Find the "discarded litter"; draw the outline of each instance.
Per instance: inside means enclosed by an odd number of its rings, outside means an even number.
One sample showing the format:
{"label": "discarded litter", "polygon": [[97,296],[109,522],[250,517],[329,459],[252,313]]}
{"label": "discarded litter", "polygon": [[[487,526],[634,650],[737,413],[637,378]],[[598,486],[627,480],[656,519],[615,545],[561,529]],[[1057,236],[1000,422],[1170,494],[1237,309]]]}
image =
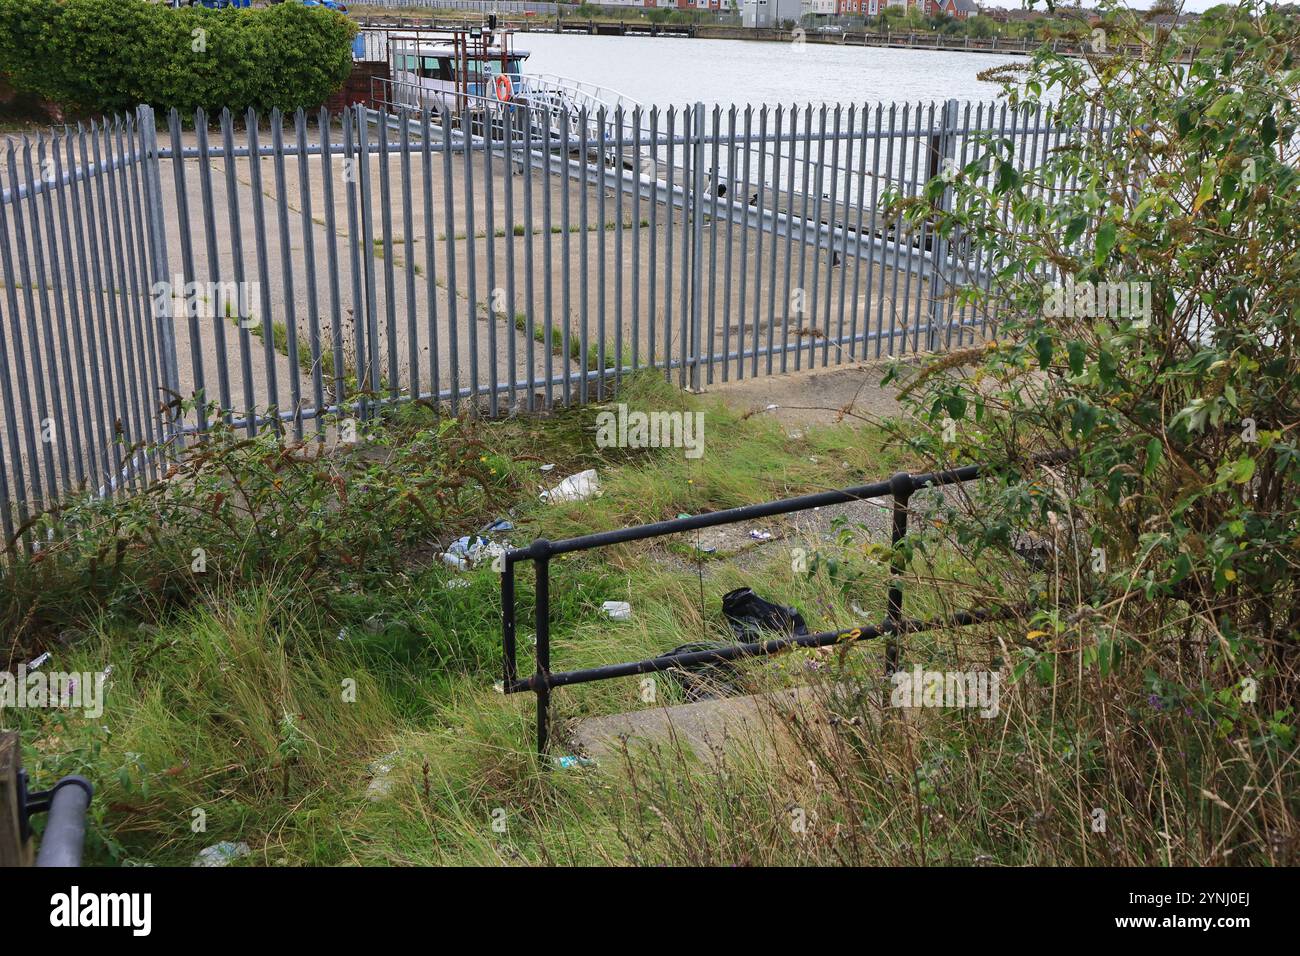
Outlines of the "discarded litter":
{"label": "discarded litter", "polygon": [[491,544],[490,540],[481,536],[464,536],[451,543],[448,548],[448,553],[473,560],[481,550]]}
{"label": "discarded litter", "polygon": [[552,463],[540,465],[540,469],[543,473],[547,473],[553,470],[557,466]]}
{"label": "discarded litter", "polygon": [[[809,633],[800,612],[796,608],[777,605],[762,599],[749,588],[738,588],[723,595],[723,612],[736,639],[746,643],[757,642],[772,631],[786,636],[805,635]],[[706,659],[699,662],[670,668],[667,672],[681,685],[688,700],[695,701],[740,695],[737,667],[731,660]],[[721,650],[735,645],[718,642],[693,642],[676,647],[662,656],[666,657],[696,652]]]}
{"label": "discarded litter", "polygon": [[553,758],[553,764],[560,769],[571,769],[581,767],[591,767],[596,765],[596,761],[590,758],[568,755],[563,756],[557,756]]}
{"label": "discarded litter", "polygon": [[397,753],[391,753],[374,761],[367,767],[374,776],[367,788],[367,796],[370,801],[377,802],[386,798],[391,794],[394,784],[390,776],[397,759]]}
{"label": "discarded litter", "polygon": [[484,528],[482,533],[487,534],[508,532],[514,530],[514,524],[507,519],[498,519]]}
{"label": "discarded litter", "polygon": [[630,603],[625,601],[605,601],[602,605],[602,610],[611,620],[628,620],[631,616],[631,610]]}
{"label": "discarded litter", "polygon": [[[680,685],[688,701],[708,700],[736,696],[741,693],[736,682],[737,674],[735,663],[727,660],[707,660],[700,662],[669,668],[666,673]],[[721,642],[704,641],[680,645],[660,656],[669,657],[689,653],[721,650],[732,645]]]}
{"label": "discarded litter", "polygon": [[463,578],[453,578],[445,581],[445,586],[449,589],[458,589],[467,588],[470,586],[469,581]]}
{"label": "discarded litter", "polygon": [[451,554],[443,553],[442,558],[442,563],[449,567],[453,567],[460,571],[469,571],[469,562],[462,558],[457,554]]}
{"label": "discarded litter", "polygon": [[778,410],[779,406],[775,404],[768,404],[764,410],[769,411]]}
{"label": "discarded litter", "polygon": [[496,693],[504,694],[505,693],[503,681],[494,681],[493,688]]}
{"label": "discarded litter", "polygon": [[39,668],[48,662],[51,658],[50,652],[44,652],[27,664],[27,669],[29,672]]}
{"label": "discarded litter", "polygon": [[589,469],[564,479],[555,487],[543,492],[540,497],[544,501],[552,503],[559,501],[576,501],[585,500],[600,494],[599,478],[595,469]]}
{"label": "discarded litter", "polygon": [[469,561],[462,557],[451,553],[443,553],[441,556],[442,561],[449,566],[457,570],[467,570],[471,567]]}
{"label": "discarded litter", "polygon": [[245,842],[235,843],[228,841],[222,841],[199,851],[192,865],[196,867],[224,867],[235,860],[251,854],[251,847]]}
{"label": "discarded litter", "polygon": [[451,543],[446,551],[440,555],[441,560],[449,566],[457,570],[465,571],[504,552],[503,546],[485,537],[477,535],[473,536],[464,536]]}
{"label": "discarded litter", "polygon": [[773,539],[773,534],[768,531],[755,529],[749,532],[749,536],[755,540],[764,541]]}
{"label": "discarded litter", "polygon": [[723,612],[735,637],[743,642],[753,642],[761,639],[764,632],[776,632],[791,636],[805,635],[809,633],[802,615],[796,608],[777,605],[765,600],[746,587],[730,591],[722,598]]}

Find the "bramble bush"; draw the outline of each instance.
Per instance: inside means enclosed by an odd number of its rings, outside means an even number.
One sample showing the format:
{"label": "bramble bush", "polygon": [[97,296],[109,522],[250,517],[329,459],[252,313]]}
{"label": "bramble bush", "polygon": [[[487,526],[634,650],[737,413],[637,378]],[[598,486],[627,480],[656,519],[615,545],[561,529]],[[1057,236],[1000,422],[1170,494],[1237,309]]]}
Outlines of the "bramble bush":
{"label": "bramble bush", "polygon": [[[1034,161],[1005,136],[991,133],[916,196],[890,195],[892,208],[969,250],[989,271],[984,284],[957,292],[957,305],[997,321],[986,341],[930,361],[903,389],[916,428],[900,435],[936,467],[980,461],[995,476],[972,487],[970,501],[954,495],[909,547],[922,556],[942,540],[992,572],[963,583],[963,601],[1025,608],[1001,651],[1016,683],[1041,689],[1042,711],[1031,715],[1024,734],[1066,734],[1069,752],[1094,754],[1094,768],[1079,781],[1089,806],[1119,807],[1150,822],[1139,859],[1167,858],[1150,832],[1174,833],[1182,860],[1281,860],[1275,838],[1295,831],[1295,702],[1300,683],[1300,452],[1298,446],[1300,371],[1300,180],[1297,171],[1300,24],[1255,3],[1245,3],[1223,45],[1184,64],[1170,40],[1138,14],[1109,3],[1101,27],[1110,53],[1070,59],[1042,49],[1026,64],[993,71],[1009,98],[1069,130]],[[1061,449],[1072,457],[1046,467],[1030,457]],[[1141,46],[1142,53],[1113,55],[1126,43]],[[1079,39],[1101,45],[1090,24]]]}
{"label": "bramble bush", "polygon": [[160,618],[230,590],[287,575],[303,589],[386,579],[433,537],[469,530],[514,483],[507,464],[488,452],[469,426],[457,419],[440,419],[420,405],[368,424],[358,443],[327,446],[267,428],[254,437],[228,426],[213,407],[214,426],[174,457],[157,448],[160,474],[137,492],[110,500],[91,495],[75,497],[34,516],[0,552],[8,567],[0,579],[0,631],[8,638],[0,659],[37,653],[67,628],[75,631],[101,615],[129,619]]}
{"label": "bramble bush", "polygon": [[282,108],[286,110],[317,107],[341,86],[351,69],[351,44],[357,26],[338,12],[286,3],[263,9],[210,10],[200,7],[173,9],[162,4],[103,0],[0,0],[0,61],[16,88],[43,96],[74,112],[121,112],[142,104],[191,112],[200,107],[210,111]]}

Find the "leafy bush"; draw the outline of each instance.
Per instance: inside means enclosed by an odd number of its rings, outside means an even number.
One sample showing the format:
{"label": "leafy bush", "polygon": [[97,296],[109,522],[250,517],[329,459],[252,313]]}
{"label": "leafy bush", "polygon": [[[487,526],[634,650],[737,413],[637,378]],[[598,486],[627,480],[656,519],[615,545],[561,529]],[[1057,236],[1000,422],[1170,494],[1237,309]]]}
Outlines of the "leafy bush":
{"label": "leafy bush", "polygon": [[[1296,223],[1300,216],[1300,177],[1297,168],[1300,24],[1249,2],[1225,46],[1186,67],[1171,44],[1133,13],[1112,9],[1102,25],[1111,50],[1147,41],[1143,55],[1069,59],[1042,49],[1028,66],[1002,69],[1008,92],[1073,131],[1033,163],[1007,137],[986,136],[970,163],[930,182],[922,199],[892,198],[919,225],[926,222],[991,266],[988,287],[963,291],[964,306],[998,319],[995,339],[935,361],[906,387],[925,434],[912,440],[933,462],[987,462],[1000,479],[974,509],[951,508],[942,531],[972,556],[999,557],[1010,570],[989,579],[980,600],[1027,603],[1013,673],[1070,695],[1087,686],[1099,712],[1121,699],[1150,698],[1150,707],[1204,722],[1227,750],[1283,763],[1250,771],[1269,774],[1294,756],[1294,704],[1300,685],[1300,444],[1300,363]],[[1033,464],[1029,455],[1064,448],[1074,457],[1049,469]],[[1222,795],[1231,786],[1203,779],[1204,788]],[[951,189],[951,211],[938,202]]]}
{"label": "leafy bush", "polygon": [[29,538],[42,542],[40,549],[27,556],[17,539],[0,556],[10,565],[0,577],[0,630],[9,638],[2,655],[31,653],[53,634],[80,627],[98,614],[131,619],[186,607],[228,588],[289,574],[304,588],[313,582],[385,578],[432,535],[475,522],[512,484],[508,464],[484,452],[482,445],[459,420],[440,419],[419,405],[366,425],[365,442],[328,448],[311,441],[294,441],[268,428],[254,438],[221,422],[195,441],[140,493],[117,499],[77,498],[32,518]]}
{"label": "leafy bush", "polygon": [[173,9],[160,4],[106,0],[0,0],[0,61],[17,88],[40,94],[74,111],[121,112],[142,103],[187,112],[197,109],[290,109],[316,107],[341,86],[351,69],[350,43],[356,32],[355,24],[336,12],[288,2],[262,10],[244,9],[209,10],[201,7]]}

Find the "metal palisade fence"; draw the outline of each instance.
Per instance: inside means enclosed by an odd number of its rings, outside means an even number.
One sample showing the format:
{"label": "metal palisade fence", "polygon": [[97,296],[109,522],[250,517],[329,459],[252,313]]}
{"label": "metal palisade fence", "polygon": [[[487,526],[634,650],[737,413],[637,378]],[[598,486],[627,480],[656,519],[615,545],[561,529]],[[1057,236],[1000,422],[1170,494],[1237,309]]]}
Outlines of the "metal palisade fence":
{"label": "metal palisade fence", "polygon": [[549,95],[521,79],[508,101],[457,96],[432,102],[390,83],[376,94],[377,111],[358,105],[339,113],[155,117],[147,106],[130,116],[7,143],[0,208],[0,414],[0,516],[8,540],[29,515],[72,491],[124,493],[154,478],[160,456],[221,419],[251,434],[270,426],[300,438],[325,440],[337,420],[370,415],[376,406],[419,398],[443,403],[451,413],[497,415],[597,399],[629,372],[653,366],[684,387],[972,343],[994,322],[952,293],[986,278],[991,267],[965,248],[888,214],[881,198],[891,189],[918,196],[927,179],[975,158],[980,134],[1010,137],[1021,166],[1033,166],[1071,135],[1038,112],[984,103],[648,108]]}
{"label": "metal palisade fence", "polygon": [[553,2],[542,2],[538,0],[351,0],[345,5],[362,7],[377,6],[385,10],[407,8],[428,11],[456,10],[487,14],[535,14],[553,16],[560,12],[560,4]]}

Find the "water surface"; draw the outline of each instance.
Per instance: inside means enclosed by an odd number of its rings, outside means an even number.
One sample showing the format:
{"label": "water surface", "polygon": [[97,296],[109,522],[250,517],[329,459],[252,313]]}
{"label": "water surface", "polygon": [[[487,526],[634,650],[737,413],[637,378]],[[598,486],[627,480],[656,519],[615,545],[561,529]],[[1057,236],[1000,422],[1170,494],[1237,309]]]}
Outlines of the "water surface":
{"label": "water surface", "polygon": [[532,33],[516,35],[517,47],[532,51],[526,68],[531,72],[551,73],[604,86],[645,104],[682,105],[699,101],[709,104],[871,103],[896,101],[989,100],[999,92],[998,85],[977,80],[977,74],[993,66],[1025,61],[1024,57],[991,54],[806,44],[802,48],[783,42],[650,37],[604,37]]}

